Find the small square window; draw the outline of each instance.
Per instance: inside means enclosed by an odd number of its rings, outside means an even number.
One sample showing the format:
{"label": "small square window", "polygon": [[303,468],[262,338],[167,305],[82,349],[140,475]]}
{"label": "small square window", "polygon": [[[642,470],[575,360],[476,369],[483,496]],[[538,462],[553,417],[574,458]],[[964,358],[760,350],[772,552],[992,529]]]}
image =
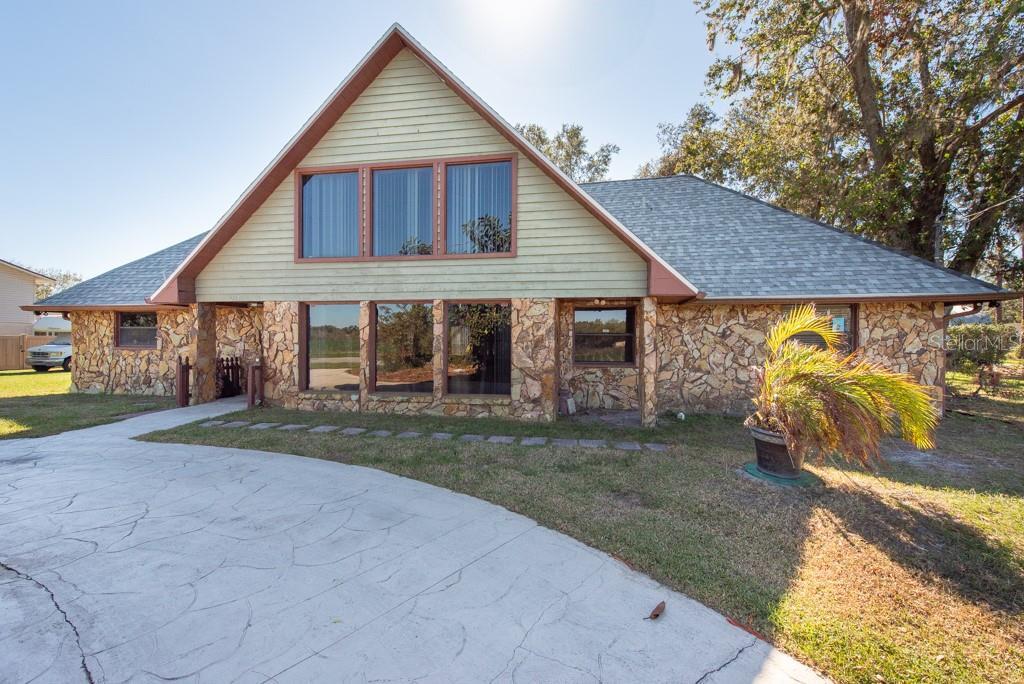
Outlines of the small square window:
{"label": "small square window", "polygon": [[155,312],[126,312],[117,314],[116,346],[130,348],[155,348],[157,344],[157,316]]}
{"label": "small square window", "polygon": [[576,308],[574,320],[574,361],[581,364],[606,365],[623,365],[635,363],[635,306],[624,308]]}

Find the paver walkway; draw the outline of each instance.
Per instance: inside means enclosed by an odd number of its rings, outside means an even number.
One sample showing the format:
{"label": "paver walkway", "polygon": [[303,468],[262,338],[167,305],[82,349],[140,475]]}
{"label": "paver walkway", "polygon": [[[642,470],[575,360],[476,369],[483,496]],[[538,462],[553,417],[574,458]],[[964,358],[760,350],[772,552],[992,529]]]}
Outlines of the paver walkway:
{"label": "paver walkway", "polygon": [[[135,442],[129,437],[238,409],[231,401],[137,417],[118,423],[41,439],[0,442],[0,678],[5,682],[159,681],[262,682],[434,681],[439,682],[700,682],[817,681],[815,673],[701,605],[664,587],[598,551],[490,503],[376,470],[288,455],[224,448]],[[662,599],[668,606],[657,621],[642,619]]]}
{"label": "paver walkway", "polygon": [[[605,439],[578,439],[529,436],[518,438],[513,436],[464,434],[457,436],[459,440],[469,442],[483,442],[500,445],[541,446],[596,448],[609,448],[635,451],[645,449],[658,452],[666,452],[670,445],[662,443],[616,442],[609,444]],[[231,421],[211,420],[201,423],[201,427],[211,427],[237,429],[244,428],[259,430],[275,429],[283,431],[293,431],[309,429],[309,433],[329,433],[338,430],[337,426],[328,425],[261,423],[251,423],[247,421]],[[369,431],[365,428],[351,427],[340,430],[339,434],[347,437],[356,436],[377,437],[396,437],[402,439],[445,440],[452,439],[455,435],[443,432],[427,434],[414,431],[395,431],[383,429]]]}

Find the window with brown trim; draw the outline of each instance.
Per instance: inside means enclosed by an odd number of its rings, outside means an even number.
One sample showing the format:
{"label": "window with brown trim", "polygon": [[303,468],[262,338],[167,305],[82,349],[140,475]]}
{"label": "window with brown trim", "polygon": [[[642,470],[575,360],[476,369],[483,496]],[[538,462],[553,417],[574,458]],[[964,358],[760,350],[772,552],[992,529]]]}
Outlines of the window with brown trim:
{"label": "window with brown trim", "polygon": [[336,166],[303,167],[294,171],[294,258],[296,262],[351,261],[512,257],[516,254],[517,155],[499,154]]}
{"label": "window with brown trim", "polygon": [[374,365],[373,392],[428,393],[433,392],[433,312],[431,304],[421,303],[390,303],[374,305]]}
{"label": "window with brown trim", "polygon": [[157,344],[157,314],[153,312],[118,312],[116,319],[116,346],[124,348],[155,348]]}
{"label": "window with brown trim", "polygon": [[359,304],[310,304],[306,310],[305,361],[307,365],[307,389],[357,392],[360,384],[360,369]]}
{"label": "window with brown trim", "polygon": [[358,169],[346,172],[302,174],[297,186],[299,211],[300,231],[297,236],[301,242],[301,258],[359,257],[360,253],[360,217],[359,208],[360,186]]}
{"label": "window with brown trim", "polygon": [[434,254],[434,218],[435,210],[433,165],[422,167],[378,169],[372,171],[372,256],[424,256]]}
{"label": "window with brown trim", "polygon": [[[857,345],[857,306],[853,304],[835,304],[831,305],[816,305],[816,311],[820,314],[830,316],[833,331],[841,333],[842,337],[839,348],[846,352],[854,351]],[[814,333],[803,333],[792,337],[798,341],[816,347],[825,348],[824,340],[818,335]],[[784,308],[784,313],[788,313],[799,305],[789,305]]]}
{"label": "window with brown trim", "polygon": [[511,161],[492,161],[490,162],[451,164],[445,165],[445,254],[490,254],[512,252],[512,211],[513,197]]}
{"label": "window with brown trim", "polygon": [[575,363],[583,365],[633,365],[635,361],[636,331],[635,306],[614,308],[576,308],[574,315],[574,330],[573,358]]}
{"label": "window with brown trim", "polygon": [[446,360],[447,394],[474,394],[507,395],[511,394],[511,306],[507,303],[449,303],[446,312],[447,356]]}

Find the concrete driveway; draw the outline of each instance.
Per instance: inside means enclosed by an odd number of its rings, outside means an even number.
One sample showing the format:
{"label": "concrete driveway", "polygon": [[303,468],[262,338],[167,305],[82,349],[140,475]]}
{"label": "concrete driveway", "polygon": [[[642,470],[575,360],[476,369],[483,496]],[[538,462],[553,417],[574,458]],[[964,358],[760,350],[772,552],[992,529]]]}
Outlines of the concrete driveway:
{"label": "concrete driveway", "polygon": [[[215,682],[380,681],[689,682],[816,681],[816,674],[697,603],[665,588],[602,553],[487,502],[375,470],[286,455],[221,448],[150,444],[132,441],[131,436],[236,409],[237,403],[219,403],[137,417],[120,423],[47,438],[0,443],[0,680],[7,682],[103,682],[175,680]],[[657,622],[642,619],[662,599],[668,608]]]}

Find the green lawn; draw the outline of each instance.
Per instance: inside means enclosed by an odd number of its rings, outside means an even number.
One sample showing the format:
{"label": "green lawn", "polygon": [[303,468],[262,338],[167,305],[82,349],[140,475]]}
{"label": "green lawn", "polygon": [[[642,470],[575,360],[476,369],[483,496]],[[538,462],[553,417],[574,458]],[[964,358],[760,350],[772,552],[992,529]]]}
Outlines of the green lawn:
{"label": "green lawn", "polygon": [[[1024,435],[1021,424],[959,414],[949,415],[939,431],[939,450],[929,455],[908,454],[890,462],[880,474],[834,465],[813,466],[822,483],[807,489],[781,489],[740,475],[738,466],[753,459],[751,439],[736,419],[696,416],[682,423],[667,416],[655,431],[566,423],[533,426],[498,420],[314,413],[266,409],[234,414],[231,418],[463,433],[563,435],[672,442],[670,453],[516,447],[450,442],[439,443],[320,434],[202,428],[196,424],[147,436],[149,440],[220,445],[284,452],[378,468],[483,498],[521,513],[605,551],[762,634],[782,648],[841,682],[1020,681],[1024,665]],[[1024,402],[1005,405],[1005,413],[1024,420]]]}
{"label": "green lawn", "polygon": [[43,436],[110,422],[126,415],[173,406],[173,399],[158,397],[82,394],[69,394],[71,373],[58,370],[40,373],[30,370],[0,371],[0,439]]}

